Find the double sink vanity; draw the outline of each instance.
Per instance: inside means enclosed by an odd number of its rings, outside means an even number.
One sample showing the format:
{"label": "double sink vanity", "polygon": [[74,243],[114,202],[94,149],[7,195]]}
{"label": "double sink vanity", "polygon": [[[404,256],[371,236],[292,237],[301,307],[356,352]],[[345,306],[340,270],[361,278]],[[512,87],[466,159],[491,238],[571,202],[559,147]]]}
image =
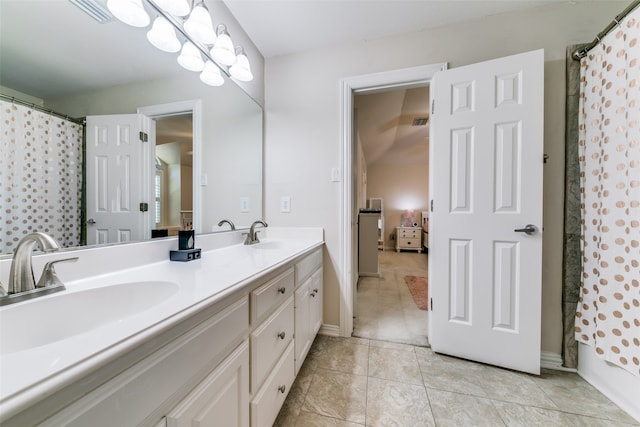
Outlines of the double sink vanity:
{"label": "double sink vanity", "polygon": [[[80,260],[56,267],[67,290],[0,308],[0,423],[4,426],[186,426],[198,421],[202,425],[239,426],[271,426],[322,323],[322,270],[323,230],[318,228],[268,228],[262,242],[244,246],[241,231],[198,236],[196,246],[202,248],[202,258],[191,262],[170,262],[168,255],[177,242],[171,238],[125,245],[88,248],[72,252]],[[46,262],[68,257],[68,251],[33,256],[36,276]],[[0,260],[0,277],[5,278],[10,260]]]}

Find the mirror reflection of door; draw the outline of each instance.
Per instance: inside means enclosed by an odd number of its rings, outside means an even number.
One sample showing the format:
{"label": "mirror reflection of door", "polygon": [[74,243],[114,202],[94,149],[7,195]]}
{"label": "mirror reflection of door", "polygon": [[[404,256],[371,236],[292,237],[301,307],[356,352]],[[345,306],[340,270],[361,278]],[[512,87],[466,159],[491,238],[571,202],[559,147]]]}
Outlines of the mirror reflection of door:
{"label": "mirror reflection of door", "polygon": [[155,118],[156,124],[155,181],[154,189],[155,199],[155,229],[153,233],[154,237],[177,235],[178,229],[192,229],[193,196],[193,151],[192,128],[192,113],[182,114]]}

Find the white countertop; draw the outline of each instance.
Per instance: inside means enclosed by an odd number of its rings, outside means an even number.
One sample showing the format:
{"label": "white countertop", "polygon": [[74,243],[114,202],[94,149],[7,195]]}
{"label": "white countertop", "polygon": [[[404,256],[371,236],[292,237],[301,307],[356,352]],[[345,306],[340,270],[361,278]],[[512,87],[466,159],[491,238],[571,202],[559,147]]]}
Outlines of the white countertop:
{"label": "white countertop", "polygon": [[[187,262],[172,262],[167,260],[64,283],[67,291],[0,308],[0,331],[13,327],[2,319],[9,310],[19,310],[22,304],[29,304],[45,298],[61,298],[68,294],[116,284],[144,281],[156,281],[173,282],[179,286],[162,302],[134,315],[118,319],[81,333],[34,348],[3,353],[0,357],[0,411],[4,418],[21,411],[44,396],[62,388],[94,369],[125,353],[156,334],[187,318],[203,307],[212,304],[239,289],[245,284],[283,265],[303,253],[321,245],[323,241],[321,233],[309,236],[279,239],[265,238],[264,242],[279,242],[275,247],[264,249],[239,244],[203,251],[201,260]],[[78,322],[82,322],[82,307],[67,307],[72,313],[78,312]],[[48,322],[44,317],[38,322]],[[77,255],[82,259],[82,250]],[[115,304],[112,300],[105,304]]]}

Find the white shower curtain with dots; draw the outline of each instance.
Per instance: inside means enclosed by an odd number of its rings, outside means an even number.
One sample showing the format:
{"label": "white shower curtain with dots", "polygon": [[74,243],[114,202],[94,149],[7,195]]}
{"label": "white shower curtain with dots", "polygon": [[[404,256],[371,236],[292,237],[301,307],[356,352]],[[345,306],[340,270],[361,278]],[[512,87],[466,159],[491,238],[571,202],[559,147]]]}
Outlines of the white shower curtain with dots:
{"label": "white shower curtain with dots", "polygon": [[0,253],[13,252],[21,238],[30,233],[38,231],[51,235],[64,247],[71,247],[80,245],[80,215],[82,143],[82,126],[66,120],[12,102],[0,101]]}
{"label": "white shower curtain with dots", "polygon": [[582,223],[582,280],[575,327],[576,340],[594,347],[596,354],[640,377],[640,8],[636,8],[594,48],[581,60],[580,126],[580,163]]}

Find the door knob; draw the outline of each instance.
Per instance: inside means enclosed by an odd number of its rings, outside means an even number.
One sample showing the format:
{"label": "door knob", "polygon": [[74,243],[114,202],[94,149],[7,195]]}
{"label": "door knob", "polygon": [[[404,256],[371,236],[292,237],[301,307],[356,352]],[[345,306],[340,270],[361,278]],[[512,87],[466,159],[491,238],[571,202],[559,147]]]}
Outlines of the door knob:
{"label": "door knob", "polygon": [[87,221],[87,224],[92,225],[96,224],[96,222],[93,218],[89,218]]}
{"label": "door knob", "polygon": [[519,229],[515,229],[514,232],[522,232],[528,235],[532,235],[536,233],[537,229],[536,225],[528,224],[523,228]]}

